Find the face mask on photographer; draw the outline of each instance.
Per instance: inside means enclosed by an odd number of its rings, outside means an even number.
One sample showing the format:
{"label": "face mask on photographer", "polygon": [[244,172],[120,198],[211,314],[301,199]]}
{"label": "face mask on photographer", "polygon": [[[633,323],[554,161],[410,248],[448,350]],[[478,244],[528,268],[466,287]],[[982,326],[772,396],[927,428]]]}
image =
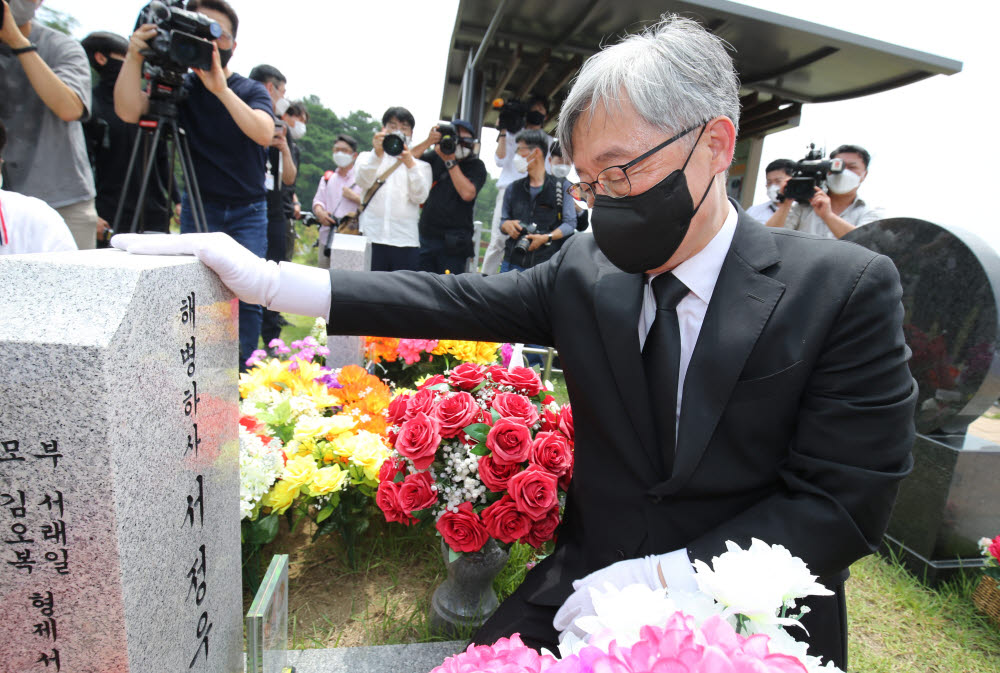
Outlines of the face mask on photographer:
{"label": "face mask on photographer", "polygon": [[108,59],[106,63],[98,69],[98,73],[102,81],[108,81],[112,83],[116,82],[124,62],[121,60],[108,56]]}
{"label": "face mask on photographer", "polygon": [[341,168],[349,166],[354,159],[353,155],[345,152],[333,152],[332,157],[335,164]]}
{"label": "face mask on photographer", "polygon": [[517,173],[522,174],[527,173],[529,164],[534,160],[532,151],[531,159],[527,158],[520,154],[516,154],[513,158],[512,166]]}
{"label": "face mask on photographer", "polygon": [[570,165],[566,164],[553,164],[551,168],[552,168],[552,175],[557,178],[561,179],[566,178],[569,174],[571,169]]}
{"label": "face mask on photographer", "polygon": [[461,160],[469,157],[472,153],[470,149],[464,146],[460,145],[456,148],[455,153],[456,159]]}
{"label": "face mask on photographer", "polygon": [[526,125],[539,126],[545,121],[545,114],[541,112],[534,110],[530,110],[526,114],[525,119]]}
{"label": "face mask on photographer", "polygon": [[773,184],[767,187],[767,194],[769,199],[773,204],[778,205],[779,201],[778,198],[780,191],[780,186],[776,184]]}
{"label": "face mask on photographer", "polygon": [[38,7],[38,3],[32,0],[9,0],[9,4],[11,12],[15,25],[21,26],[27,23],[33,18]]}
{"label": "face mask on photographer", "polygon": [[861,181],[860,176],[847,168],[838,174],[829,174],[827,178],[827,184],[830,192],[839,195],[847,194],[857,188]]}
{"label": "face mask on photographer", "polygon": [[290,102],[285,98],[281,96],[274,104],[274,110],[275,116],[279,118],[283,116],[287,111],[290,106]]}
{"label": "face mask on photographer", "polygon": [[305,122],[295,121],[293,125],[289,129],[289,134],[293,140],[299,140],[306,135],[307,126]]}
{"label": "face mask on photographer", "polygon": [[224,69],[226,68],[233,55],[233,49],[223,49],[219,48],[219,51],[221,67]]}

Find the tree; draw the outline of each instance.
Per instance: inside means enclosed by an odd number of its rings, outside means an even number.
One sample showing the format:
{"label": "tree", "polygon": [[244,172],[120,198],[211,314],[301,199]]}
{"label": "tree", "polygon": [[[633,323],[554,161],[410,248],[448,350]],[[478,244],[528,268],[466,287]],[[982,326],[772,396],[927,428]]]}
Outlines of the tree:
{"label": "tree", "polygon": [[331,154],[336,137],[341,134],[348,134],[358,140],[358,152],[372,149],[371,141],[375,133],[381,129],[381,123],[366,112],[358,110],[352,111],[345,117],[339,117],[331,110],[323,105],[317,95],[310,95],[302,101],[309,113],[308,132],[298,143],[301,151],[301,155],[298,177],[296,183],[296,192],[304,210],[311,210],[311,205],[319,182],[326,171],[334,169]]}
{"label": "tree", "polygon": [[38,9],[38,20],[44,25],[65,34],[70,35],[75,28],[79,27],[79,21],[74,17],[68,13],[52,9],[43,6]]}

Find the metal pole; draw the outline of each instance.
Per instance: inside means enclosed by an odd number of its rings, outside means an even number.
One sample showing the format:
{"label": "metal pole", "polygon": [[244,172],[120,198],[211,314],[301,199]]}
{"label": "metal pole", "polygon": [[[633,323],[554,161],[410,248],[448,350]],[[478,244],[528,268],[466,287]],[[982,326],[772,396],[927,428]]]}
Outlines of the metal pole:
{"label": "metal pole", "polygon": [[506,7],[508,0],[501,0],[486,31],[474,58],[471,64],[471,69],[474,70],[486,52],[493,37],[496,32]]}

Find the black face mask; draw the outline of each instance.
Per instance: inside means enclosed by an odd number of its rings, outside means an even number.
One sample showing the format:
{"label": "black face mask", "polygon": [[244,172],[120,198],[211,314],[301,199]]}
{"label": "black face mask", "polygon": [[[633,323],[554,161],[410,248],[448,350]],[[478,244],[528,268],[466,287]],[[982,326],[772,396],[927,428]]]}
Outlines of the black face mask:
{"label": "black face mask", "polygon": [[538,111],[533,110],[529,110],[526,114],[525,120],[528,125],[536,126],[540,126],[545,120],[545,115]]}
{"label": "black face mask", "polygon": [[105,65],[100,68],[99,73],[101,81],[113,84],[115,83],[119,75],[123,65],[123,61],[109,57],[109,58]]}
{"label": "black face mask", "polygon": [[233,54],[233,49],[223,49],[219,48],[220,61],[222,69],[226,68]]}
{"label": "black face mask", "polygon": [[[672,172],[657,184],[641,194],[617,198],[597,194],[590,218],[596,243],[601,250],[616,267],[628,273],[639,273],[659,268],[673,255],[687,234],[691,221],[705,199],[714,181],[712,177],[697,207],[693,204],[684,173],[698,141],[697,139],[682,168]],[[704,125],[698,139],[706,129]]]}

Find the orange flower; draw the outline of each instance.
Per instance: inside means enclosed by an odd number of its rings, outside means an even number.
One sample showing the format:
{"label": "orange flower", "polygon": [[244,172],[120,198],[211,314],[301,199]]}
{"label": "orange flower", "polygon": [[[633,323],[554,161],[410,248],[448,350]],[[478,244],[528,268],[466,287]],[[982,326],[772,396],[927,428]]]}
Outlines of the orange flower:
{"label": "orange flower", "polygon": [[369,359],[376,362],[380,360],[388,362],[392,362],[396,361],[398,356],[397,349],[400,340],[395,338],[375,337],[365,337],[364,340],[366,355]]}

